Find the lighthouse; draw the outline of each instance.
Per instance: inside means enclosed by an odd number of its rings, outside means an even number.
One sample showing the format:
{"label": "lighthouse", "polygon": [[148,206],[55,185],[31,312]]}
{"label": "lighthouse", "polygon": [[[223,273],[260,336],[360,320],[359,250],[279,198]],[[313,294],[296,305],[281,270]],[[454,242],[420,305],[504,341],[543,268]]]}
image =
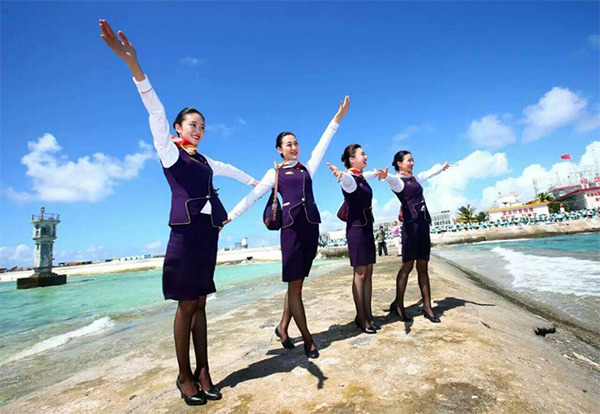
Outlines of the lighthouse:
{"label": "lighthouse", "polygon": [[50,214],[45,212],[45,208],[41,206],[40,215],[32,215],[31,222],[33,226],[33,239],[35,243],[33,275],[27,278],[23,278],[17,279],[17,288],[22,289],[58,285],[66,284],[66,275],[58,275],[52,272],[53,252],[53,245],[56,238],[56,228],[60,221],[60,216],[57,214]]}

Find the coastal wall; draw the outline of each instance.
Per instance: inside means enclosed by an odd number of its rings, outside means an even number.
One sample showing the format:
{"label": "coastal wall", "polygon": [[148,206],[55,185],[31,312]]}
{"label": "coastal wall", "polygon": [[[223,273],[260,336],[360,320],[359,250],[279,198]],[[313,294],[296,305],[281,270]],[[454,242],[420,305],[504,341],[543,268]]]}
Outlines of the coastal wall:
{"label": "coastal wall", "polygon": [[456,232],[448,232],[436,234],[431,234],[431,239],[432,245],[438,245],[464,243],[487,241],[555,236],[575,233],[600,231],[600,218],[595,218],[551,223],[541,223],[534,225],[526,225],[487,229],[471,230]]}

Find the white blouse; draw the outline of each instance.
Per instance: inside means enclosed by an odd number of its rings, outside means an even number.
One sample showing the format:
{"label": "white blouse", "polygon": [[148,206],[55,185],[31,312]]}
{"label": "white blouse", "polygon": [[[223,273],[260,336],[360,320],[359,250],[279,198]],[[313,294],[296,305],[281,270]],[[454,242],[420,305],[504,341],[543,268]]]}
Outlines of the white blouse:
{"label": "white blouse", "polygon": [[[259,200],[268,192],[274,188],[275,184],[275,169],[273,168],[268,170],[258,185],[229,212],[229,219],[232,220],[240,216],[245,212]],[[312,178],[314,175],[333,137],[337,131],[339,124],[332,120],[327,127],[311,154],[311,157],[306,165],[307,170]],[[285,162],[281,168],[290,168],[296,165],[297,161]]]}
{"label": "white blouse", "polygon": [[[351,193],[356,191],[357,187],[356,180],[353,179],[351,172],[345,171],[340,179],[340,183],[344,191]],[[404,182],[400,179],[394,175],[388,174],[384,180],[389,184],[393,191],[399,193],[404,189]],[[366,180],[370,180],[377,176],[377,169],[370,170],[372,171],[363,172],[363,176]]]}
{"label": "white blouse", "polygon": [[[147,76],[144,80],[138,82],[134,79],[137,88],[143,103],[149,114],[149,122],[151,131],[154,141],[154,145],[164,168],[169,168],[175,164],[179,157],[179,152],[178,148],[171,139],[170,126],[163,106],[152,86]],[[255,182],[254,178],[235,167],[229,164],[213,160],[207,156],[203,155],[213,171],[213,175],[226,176],[237,180],[245,184],[251,185]],[[211,214],[211,206],[209,200],[200,213],[207,214]]]}

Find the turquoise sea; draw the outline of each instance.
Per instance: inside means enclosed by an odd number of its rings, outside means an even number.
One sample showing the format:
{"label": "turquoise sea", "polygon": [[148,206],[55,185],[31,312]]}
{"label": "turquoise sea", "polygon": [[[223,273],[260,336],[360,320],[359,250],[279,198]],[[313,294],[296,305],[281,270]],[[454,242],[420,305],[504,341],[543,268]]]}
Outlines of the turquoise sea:
{"label": "turquoise sea", "polygon": [[436,247],[431,252],[493,281],[505,288],[515,291],[548,307],[568,318],[596,331],[600,332],[600,232],[594,232],[541,238],[442,246]]}
{"label": "turquoise sea", "polygon": [[[79,276],[69,276],[67,285],[27,290],[16,290],[16,282],[0,283],[0,406],[19,396],[67,378],[83,368],[102,363],[127,351],[137,349],[156,340],[170,337],[176,302],[164,300],[162,294],[161,270],[141,272]],[[207,307],[208,318],[214,317],[233,309],[285,290],[287,285],[281,282],[281,263],[271,263],[224,265],[218,266],[215,275],[217,293],[209,296]],[[311,279],[346,264],[347,260],[315,260],[311,274]]]}

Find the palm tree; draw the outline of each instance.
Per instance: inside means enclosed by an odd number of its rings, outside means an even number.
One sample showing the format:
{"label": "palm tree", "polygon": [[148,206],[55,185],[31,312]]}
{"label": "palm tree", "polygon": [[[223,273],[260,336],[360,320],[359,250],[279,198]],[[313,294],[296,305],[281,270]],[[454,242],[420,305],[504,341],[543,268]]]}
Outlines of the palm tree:
{"label": "palm tree", "polygon": [[487,220],[487,215],[486,213],[482,211],[477,214],[476,218],[479,223],[484,222]]}
{"label": "palm tree", "polygon": [[555,199],[554,195],[548,192],[540,192],[533,201],[536,202],[547,202],[550,204],[548,205],[550,213],[558,213],[560,210],[560,202],[559,202]]}
{"label": "palm tree", "polygon": [[536,197],[534,201],[539,202],[554,202],[555,200],[555,198],[553,194],[548,192],[540,192]]}
{"label": "palm tree", "polygon": [[476,211],[475,207],[471,207],[468,203],[467,206],[463,206],[458,209],[458,211],[459,215],[457,220],[464,223],[470,223],[474,221],[476,221],[476,216],[474,215],[475,209]]}

